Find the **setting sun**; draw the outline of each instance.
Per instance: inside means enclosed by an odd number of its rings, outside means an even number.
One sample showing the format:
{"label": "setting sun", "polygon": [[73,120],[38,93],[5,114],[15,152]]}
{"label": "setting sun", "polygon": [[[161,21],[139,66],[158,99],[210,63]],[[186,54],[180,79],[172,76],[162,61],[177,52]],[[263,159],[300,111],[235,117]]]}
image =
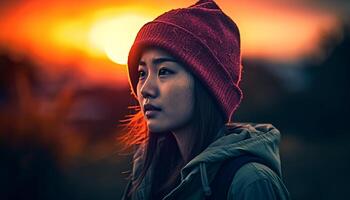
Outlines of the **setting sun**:
{"label": "setting sun", "polygon": [[141,26],[152,19],[144,16],[127,14],[104,19],[97,21],[93,26],[90,33],[90,41],[92,45],[101,50],[105,52],[109,59],[116,63],[121,64],[126,64],[127,60],[128,52],[137,33]]}
{"label": "setting sun", "polygon": [[[155,2],[147,4],[137,3],[116,3],[106,4],[99,1],[83,6],[79,2],[73,3],[64,1],[54,2],[24,1],[0,14],[0,43],[7,48],[19,53],[20,52],[31,57],[35,60],[53,62],[62,66],[68,66],[72,63],[80,63],[86,69],[86,62],[98,70],[102,70],[100,65],[91,64],[91,59],[110,63],[110,70],[115,71],[117,66],[125,66],[129,49],[138,31],[142,25],[171,8],[185,6],[189,3],[180,0],[175,3]],[[242,57],[261,58],[276,61],[297,60],[316,51],[318,47],[318,42],[323,34],[335,29],[337,22],[333,15],[316,10],[286,6],[270,1],[262,3],[258,1],[238,1],[234,3],[227,1],[222,1],[219,6],[226,9],[228,15],[237,23],[240,28],[242,44]]]}

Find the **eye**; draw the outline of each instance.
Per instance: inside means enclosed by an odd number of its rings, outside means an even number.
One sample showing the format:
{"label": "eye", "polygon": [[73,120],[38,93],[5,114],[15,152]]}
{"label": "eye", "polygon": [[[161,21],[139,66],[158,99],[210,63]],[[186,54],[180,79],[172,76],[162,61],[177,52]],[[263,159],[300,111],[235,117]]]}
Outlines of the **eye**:
{"label": "eye", "polygon": [[159,75],[161,76],[173,74],[174,72],[173,71],[166,68],[161,68],[159,71]]}
{"label": "eye", "polygon": [[145,73],[146,74],[144,70],[138,70],[138,75],[139,79],[143,79],[145,77]]}

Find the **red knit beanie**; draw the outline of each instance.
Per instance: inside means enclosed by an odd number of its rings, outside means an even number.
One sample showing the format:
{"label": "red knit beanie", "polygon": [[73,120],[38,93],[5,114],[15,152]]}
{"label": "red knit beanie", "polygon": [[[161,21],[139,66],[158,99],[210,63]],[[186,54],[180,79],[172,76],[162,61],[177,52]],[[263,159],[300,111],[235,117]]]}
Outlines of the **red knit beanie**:
{"label": "red knit beanie", "polygon": [[204,85],[215,98],[226,117],[227,122],[231,122],[233,113],[241,102],[242,94],[239,84],[241,77],[241,71],[240,38],[239,31],[235,23],[220,9],[216,3],[211,0],[202,0],[187,8],[173,9],[161,15],[152,21],[147,23],[140,29],[130,50],[128,58],[128,66],[129,80],[132,87],[132,93],[136,96],[136,88],[138,80],[138,64],[142,51],[147,47],[154,46],[159,47],[165,50],[185,65]]}

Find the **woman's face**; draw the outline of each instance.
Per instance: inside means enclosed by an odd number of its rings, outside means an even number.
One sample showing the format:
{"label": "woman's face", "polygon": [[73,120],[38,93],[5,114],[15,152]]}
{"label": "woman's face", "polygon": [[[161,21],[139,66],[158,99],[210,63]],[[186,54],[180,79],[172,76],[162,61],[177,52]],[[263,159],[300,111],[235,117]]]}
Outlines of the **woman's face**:
{"label": "woman's face", "polygon": [[150,48],[145,50],[141,56],[138,68],[139,74],[139,78],[137,86],[137,94],[139,104],[147,122],[147,126],[151,132],[157,132],[172,131],[185,126],[190,122],[192,116],[194,104],[194,80],[192,75],[168,53],[158,48]]}

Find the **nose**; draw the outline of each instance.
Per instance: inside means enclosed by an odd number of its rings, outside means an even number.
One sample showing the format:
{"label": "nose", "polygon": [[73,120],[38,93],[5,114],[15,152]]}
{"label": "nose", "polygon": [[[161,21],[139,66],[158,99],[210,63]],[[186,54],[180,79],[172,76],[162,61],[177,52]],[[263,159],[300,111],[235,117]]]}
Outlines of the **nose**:
{"label": "nose", "polygon": [[153,75],[149,75],[143,84],[140,89],[140,92],[143,98],[155,98],[158,94],[158,90],[157,81],[151,76]]}

